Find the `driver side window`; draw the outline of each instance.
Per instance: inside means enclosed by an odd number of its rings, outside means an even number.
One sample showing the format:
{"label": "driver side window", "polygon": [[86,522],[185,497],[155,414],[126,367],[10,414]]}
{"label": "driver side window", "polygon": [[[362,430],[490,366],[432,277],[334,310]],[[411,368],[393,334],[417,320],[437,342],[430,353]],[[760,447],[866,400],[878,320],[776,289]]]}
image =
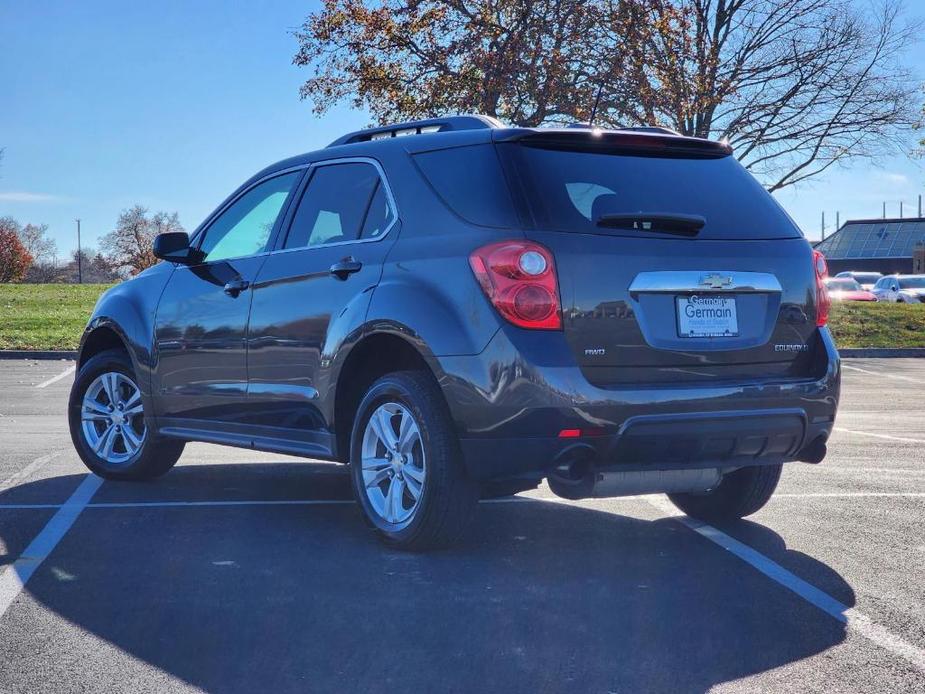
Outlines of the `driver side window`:
{"label": "driver side window", "polygon": [[204,261],[209,262],[257,254],[265,251],[272,230],[287,198],[302,173],[293,172],[266,180],[247,191],[219,215],[206,230],[200,249],[204,255]]}

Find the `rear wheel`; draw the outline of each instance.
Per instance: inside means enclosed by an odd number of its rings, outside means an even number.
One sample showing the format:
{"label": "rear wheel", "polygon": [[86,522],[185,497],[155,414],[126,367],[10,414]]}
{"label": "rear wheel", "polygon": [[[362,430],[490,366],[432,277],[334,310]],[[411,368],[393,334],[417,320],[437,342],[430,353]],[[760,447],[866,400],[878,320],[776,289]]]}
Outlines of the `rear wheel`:
{"label": "rear wheel", "polygon": [[383,541],[398,548],[419,550],[448,545],[459,539],[471,521],[479,491],[466,475],[448,409],[438,388],[428,373],[405,371],[385,375],[372,385],[359,406],[353,429],[350,461],[355,494],[366,519]]}
{"label": "rear wheel", "polygon": [[149,425],[144,409],[140,388],[131,361],[123,350],[108,350],[89,359],[80,370],[71,391],[68,410],[71,437],[78,454],[90,470],[99,475],[111,479],[134,480],[152,479],[166,473],[178,460],[184,448],[184,442],[158,436]]}
{"label": "rear wheel", "polygon": [[692,517],[707,521],[723,521],[743,518],[756,512],[768,502],[776,489],[781,473],[782,465],[762,465],[742,468],[724,475],[719,485],[709,492],[700,494],[690,493],[668,494],[669,498],[677,508]]}

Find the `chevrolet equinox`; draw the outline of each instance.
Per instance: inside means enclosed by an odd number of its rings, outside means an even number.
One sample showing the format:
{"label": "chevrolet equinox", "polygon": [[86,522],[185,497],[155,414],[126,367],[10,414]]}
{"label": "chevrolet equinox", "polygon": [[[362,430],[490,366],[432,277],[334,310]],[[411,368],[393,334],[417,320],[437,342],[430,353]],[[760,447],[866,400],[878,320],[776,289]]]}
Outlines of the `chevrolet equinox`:
{"label": "chevrolet equinox", "polygon": [[163,261],[104,293],[84,333],[69,408],[71,438],[86,466],[107,479],[144,480],[164,474],[177,462],[187,441],[202,441],[348,463],[356,500],[370,526],[392,546],[418,549],[451,543],[467,527],[479,499],[514,494],[546,481],[554,494],[571,499],[665,492],[680,511],[705,520],[736,519],[755,512],[771,498],[785,462],[821,462],[833,426],[840,388],[839,359],[827,326],[826,264],[783,210],[736,160],[727,145],[659,129],[509,128],[484,116],[458,116],[371,129],[345,135],[324,149],[273,164],[243,184],[192,233],[165,233],[155,239],[154,254]]}

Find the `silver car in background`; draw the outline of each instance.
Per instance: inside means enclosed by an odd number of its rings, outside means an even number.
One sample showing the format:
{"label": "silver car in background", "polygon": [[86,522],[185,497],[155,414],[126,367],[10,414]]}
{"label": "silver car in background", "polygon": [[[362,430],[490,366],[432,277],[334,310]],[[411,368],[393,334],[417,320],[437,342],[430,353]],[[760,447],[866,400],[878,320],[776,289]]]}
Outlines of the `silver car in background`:
{"label": "silver car in background", "polygon": [[925,275],[887,275],[878,280],[871,291],[876,296],[878,301],[883,302],[914,303],[925,303]]}

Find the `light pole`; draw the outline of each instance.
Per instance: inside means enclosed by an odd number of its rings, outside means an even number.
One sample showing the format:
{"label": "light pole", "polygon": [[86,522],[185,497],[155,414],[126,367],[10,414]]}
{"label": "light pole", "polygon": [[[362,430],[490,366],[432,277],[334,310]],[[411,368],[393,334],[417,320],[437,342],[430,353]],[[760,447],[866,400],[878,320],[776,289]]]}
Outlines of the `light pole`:
{"label": "light pole", "polygon": [[82,285],[82,262],[81,239],[81,221],[78,217],[76,220],[77,226],[77,249],[78,251],[77,255],[78,275],[78,283]]}

